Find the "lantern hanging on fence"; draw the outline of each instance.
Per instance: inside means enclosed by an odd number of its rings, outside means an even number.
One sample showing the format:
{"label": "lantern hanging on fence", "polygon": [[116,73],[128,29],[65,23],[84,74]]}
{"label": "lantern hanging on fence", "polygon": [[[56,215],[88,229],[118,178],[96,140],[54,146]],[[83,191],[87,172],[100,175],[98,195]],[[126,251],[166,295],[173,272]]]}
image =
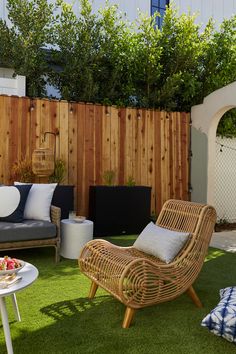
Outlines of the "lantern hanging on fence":
{"label": "lantern hanging on fence", "polygon": [[44,177],[52,175],[54,171],[55,166],[56,150],[56,137],[59,133],[58,129],[56,132],[46,132],[45,131],[43,140],[45,143],[45,139],[47,134],[51,134],[53,135],[55,139],[54,144],[54,151],[48,148],[39,148],[34,150],[32,156],[32,169],[34,174],[40,177]]}
{"label": "lantern hanging on fence", "polygon": [[54,153],[51,149],[47,148],[38,148],[33,151],[32,158],[32,169],[34,174],[40,177],[50,176],[54,171],[55,164],[55,160]]}

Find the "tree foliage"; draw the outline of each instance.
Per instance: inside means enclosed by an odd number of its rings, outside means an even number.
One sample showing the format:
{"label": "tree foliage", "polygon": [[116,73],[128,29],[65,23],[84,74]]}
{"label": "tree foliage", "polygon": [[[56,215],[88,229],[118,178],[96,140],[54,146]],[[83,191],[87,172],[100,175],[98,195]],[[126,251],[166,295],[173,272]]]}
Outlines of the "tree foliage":
{"label": "tree foliage", "polygon": [[[0,52],[2,65],[13,67],[16,73],[27,76],[27,95],[41,97],[45,95],[46,77],[60,91],[63,99],[81,101],[99,102],[110,104],[138,106],[171,110],[180,110],[189,111],[192,105],[201,103],[204,97],[215,90],[236,80],[236,15],[224,21],[218,31],[211,19],[203,31],[195,22],[195,17],[189,14],[178,15],[177,10],[171,5],[166,11],[161,31],[155,25],[156,14],[150,18],[140,14],[138,20],[130,23],[116,6],[108,4],[96,14],[92,12],[92,6],[89,0],[80,0],[80,16],[76,17],[72,6],[62,0],[56,0],[54,5],[46,0],[8,0],[7,4],[11,26],[0,19]],[[232,115],[227,124],[223,123],[222,132],[228,124],[232,128],[234,121]]]}
{"label": "tree foliage", "polygon": [[42,97],[45,93],[45,75],[47,75],[49,70],[44,48],[53,44],[52,37],[52,30],[54,22],[54,12],[55,8],[53,4],[48,4],[47,0],[35,0],[31,1],[25,0],[8,0],[7,4],[8,12],[8,17],[11,22],[9,27],[5,21],[0,20],[0,31],[1,47],[3,47],[3,64],[14,68],[16,74],[27,76],[27,94],[30,96]]}

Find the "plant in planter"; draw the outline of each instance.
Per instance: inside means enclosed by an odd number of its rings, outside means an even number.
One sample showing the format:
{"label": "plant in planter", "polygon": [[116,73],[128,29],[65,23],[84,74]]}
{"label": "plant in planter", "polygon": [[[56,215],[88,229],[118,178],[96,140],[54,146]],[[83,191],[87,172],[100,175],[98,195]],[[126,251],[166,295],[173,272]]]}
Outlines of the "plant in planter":
{"label": "plant in planter", "polygon": [[135,178],[134,180],[133,176],[129,176],[126,184],[128,185],[126,186],[135,186],[136,185]]}
{"label": "plant in planter", "polygon": [[63,182],[65,178],[66,170],[66,164],[64,160],[60,159],[56,159],[55,161],[55,165],[53,174],[49,176],[49,183],[57,183],[59,184]]}
{"label": "plant in planter", "polygon": [[103,179],[106,185],[110,186],[114,185],[115,177],[115,171],[111,170],[106,170],[103,175]]}
{"label": "plant in planter", "polygon": [[107,185],[94,186],[90,186],[89,195],[89,217],[94,223],[94,236],[102,236],[126,234],[136,234],[140,233],[150,220],[151,187],[143,186],[136,186],[133,176],[129,178],[126,185],[113,185],[114,177],[114,171],[105,171],[107,172],[103,175],[107,177]]}
{"label": "plant in planter", "polygon": [[27,159],[23,160],[18,161],[20,162],[15,162],[13,166],[12,167],[12,176],[14,180],[17,180],[21,182],[28,183],[33,183],[35,180],[35,175],[32,170],[32,164],[31,160]]}

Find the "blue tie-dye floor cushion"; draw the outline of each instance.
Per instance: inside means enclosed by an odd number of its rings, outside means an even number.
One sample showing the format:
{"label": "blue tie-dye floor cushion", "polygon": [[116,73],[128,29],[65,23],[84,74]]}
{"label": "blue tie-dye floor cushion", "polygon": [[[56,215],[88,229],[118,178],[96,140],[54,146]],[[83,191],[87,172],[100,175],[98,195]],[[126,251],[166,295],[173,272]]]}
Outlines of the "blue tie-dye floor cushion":
{"label": "blue tie-dye floor cushion", "polygon": [[220,290],[220,297],[221,299],[217,306],[203,319],[201,325],[207,327],[213,333],[218,336],[221,336],[227,340],[236,344],[236,286],[234,287],[228,287]]}

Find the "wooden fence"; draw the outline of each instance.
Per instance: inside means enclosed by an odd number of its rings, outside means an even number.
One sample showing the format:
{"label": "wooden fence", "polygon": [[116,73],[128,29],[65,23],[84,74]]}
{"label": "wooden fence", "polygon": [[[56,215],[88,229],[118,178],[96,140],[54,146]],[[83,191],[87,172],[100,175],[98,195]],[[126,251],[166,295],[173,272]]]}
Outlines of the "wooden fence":
{"label": "wooden fence", "polygon": [[126,184],[130,176],[134,179],[137,185],[147,185],[152,187],[152,198],[151,213],[158,213],[164,201],[170,198],[189,200],[189,164],[190,116],[186,113],[168,113],[161,111],[139,109],[108,107],[98,105],[51,100],[23,98],[1,95],[0,100],[0,183],[9,184],[13,182],[12,169],[14,162],[27,158],[31,160],[32,152],[36,147],[45,146],[54,148],[54,135],[48,135],[44,144],[43,137],[45,131],[60,132],[56,139],[56,156],[65,160],[67,168],[67,173],[64,184],[73,184],[75,188],[75,207],[79,213],[87,215],[89,186],[96,184],[104,184],[103,175],[106,170],[113,170],[116,174],[115,184]]}

